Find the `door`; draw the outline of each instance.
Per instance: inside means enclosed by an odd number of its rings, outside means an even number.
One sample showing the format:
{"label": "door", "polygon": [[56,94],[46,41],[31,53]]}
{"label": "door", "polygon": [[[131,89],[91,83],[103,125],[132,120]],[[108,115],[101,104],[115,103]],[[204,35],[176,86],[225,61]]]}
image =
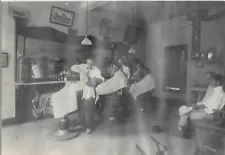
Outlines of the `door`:
{"label": "door", "polygon": [[186,90],[186,86],[187,64],[187,45],[179,45],[177,46],[173,46],[165,47],[164,62],[164,91],[175,92],[184,93]]}

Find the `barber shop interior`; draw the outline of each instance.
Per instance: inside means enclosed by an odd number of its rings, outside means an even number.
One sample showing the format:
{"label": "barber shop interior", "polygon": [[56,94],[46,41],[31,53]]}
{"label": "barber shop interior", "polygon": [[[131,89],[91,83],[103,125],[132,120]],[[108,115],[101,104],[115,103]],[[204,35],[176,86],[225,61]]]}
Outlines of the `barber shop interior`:
{"label": "barber shop interior", "polygon": [[6,155],[70,155],[74,154],[83,155],[225,155],[225,2],[220,1],[133,1],[27,1],[22,2],[10,1],[0,2],[1,65],[1,142],[1,154]]}

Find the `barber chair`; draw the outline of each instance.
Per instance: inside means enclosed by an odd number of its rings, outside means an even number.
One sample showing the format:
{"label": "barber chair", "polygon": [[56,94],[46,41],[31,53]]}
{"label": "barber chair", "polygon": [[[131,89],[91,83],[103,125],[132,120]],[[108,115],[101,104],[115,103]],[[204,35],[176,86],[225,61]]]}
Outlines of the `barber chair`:
{"label": "barber chair", "polygon": [[195,155],[225,155],[225,106],[222,110],[216,111],[214,113],[214,119],[212,120],[204,119],[197,124],[196,131],[196,141],[195,139],[196,146],[195,151]]}
{"label": "barber chair", "polygon": [[102,106],[102,111],[104,111],[104,118],[108,119],[113,120],[117,118],[118,118],[121,107],[121,100],[122,90],[120,90],[116,92],[108,95],[104,95],[104,104]]}
{"label": "barber chair", "polygon": [[65,140],[69,140],[74,138],[80,135],[81,131],[80,129],[72,128],[77,125],[79,121],[79,116],[78,112],[80,105],[81,107],[82,101],[82,91],[81,91],[77,93],[77,96],[78,110],[75,111],[68,114],[59,120],[59,124],[57,128],[54,132],[52,132],[50,136],[51,138],[51,139],[60,141]]}
{"label": "barber chair", "polygon": [[150,113],[152,109],[152,105],[154,104],[150,103],[152,99],[152,95],[154,90],[151,90],[147,92],[138,96],[136,101],[135,102],[141,106],[141,110],[143,114],[145,114]]}

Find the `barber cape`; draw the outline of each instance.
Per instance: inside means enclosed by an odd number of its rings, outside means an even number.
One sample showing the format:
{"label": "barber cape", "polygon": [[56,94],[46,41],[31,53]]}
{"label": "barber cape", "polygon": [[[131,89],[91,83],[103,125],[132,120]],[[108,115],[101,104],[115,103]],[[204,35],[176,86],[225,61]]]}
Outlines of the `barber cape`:
{"label": "barber cape", "polygon": [[78,91],[82,91],[85,86],[85,83],[81,81],[77,82],[66,82],[66,84],[62,89],[57,92],[53,94],[52,93],[51,99],[52,97],[52,103],[54,115],[55,118],[60,118],[76,110],[77,110],[77,93]]}
{"label": "barber cape", "polygon": [[88,70],[87,64],[82,64],[78,65],[73,65],[71,68],[71,70],[80,74],[80,81],[76,82],[66,82],[66,84],[61,90],[57,92],[52,95],[52,102],[54,114],[55,119],[56,118],[60,118],[76,110],[77,110],[77,92],[82,91],[83,91],[83,98],[87,99],[88,98],[93,97],[95,96],[93,87],[87,87],[86,83],[88,79],[87,74],[88,71],[89,73],[89,77],[91,78],[102,79],[104,82],[104,78],[101,76],[101,72],[97,67],[93,66],[91,70]]}
{"label": "barber cape", "polygon": [[150,75],[152,74],[147,74],[143,79],[136,83],[132,84],[130,89],[129,91],[134,99],[136,100],[138,96],[151,90],[155,88],[155,82],[152,76]]}
{"label": "barber cape", "polygon": [[103,95],[110,94],[119,90],[125,87],[126,87],[127,82],[127,78],[125,76],[121,71],[117,71],[114,76],[105,82],[97,86],[96,91],[98,95]]}

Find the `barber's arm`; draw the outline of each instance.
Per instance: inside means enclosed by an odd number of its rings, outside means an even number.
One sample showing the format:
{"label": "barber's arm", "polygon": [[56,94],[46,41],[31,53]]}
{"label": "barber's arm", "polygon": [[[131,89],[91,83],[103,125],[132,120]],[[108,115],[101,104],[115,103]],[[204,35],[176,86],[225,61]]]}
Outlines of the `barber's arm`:
{"label": "barber's arm", "polygon": [[85,67],[85,64],[81,64],[79,65],[74,65],[71,67],[71,71],[84,74],[86,73],[86,70],[84,70],[88,67]]}
{"label": "barber's arm", "polygon": [[102,75],[100,70],[99,69],[95,69],[94,76],[96,79],[100,79],[103,83],[105,81],[104,77]]}

